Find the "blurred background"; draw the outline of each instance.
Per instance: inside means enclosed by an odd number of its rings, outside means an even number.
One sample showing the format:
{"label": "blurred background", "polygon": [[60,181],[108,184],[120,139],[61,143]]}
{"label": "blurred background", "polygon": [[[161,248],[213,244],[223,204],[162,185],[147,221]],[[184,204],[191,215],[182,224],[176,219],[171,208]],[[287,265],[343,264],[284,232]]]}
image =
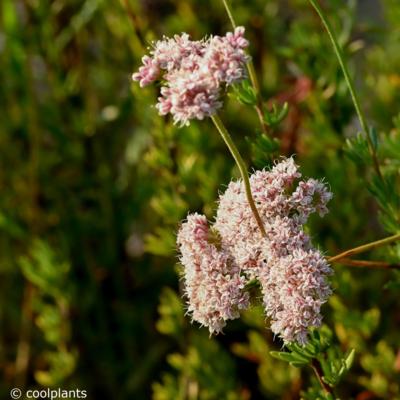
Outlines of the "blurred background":
{"label": "blurred background", "polygon": [[[207,330],[186,318],[174,238],[180,222],[188,212],[199,211],[212,219],[218,194],[238,171],[210,121],[195,121],[188,127],[178,128],[167,118],[160,118],[154,108],[158,87],[140,88],[129,79],[152,40],[186,31],[195,39],[212,34],[223,34],[231,28],[221,1],[201,0],[2,0],[0,6],[0,333],[0,398],[9,398],[10,388],[54,388],[87,390],[89,399],[298,399],[306,388],[316,384],[311,369],[297,369],[268,355],[283,345],[271,335],[260,307],[253,307],[238,320],[228,324],[224,334],[210,339]],[[358,159],[356,136],[359,127],[343,77],[319,20],[306,0],[231,0],[237,22],[246,26],[246,33],[266,104],[289,102],[289,115],[275,130],[279,148],[272,149],[260,139],[255,111],[227,97],[222,116],[250,167],[259,169],[270,165],[275,156],[295,154],[304,175],[326,179],[335,195],[325,219],[314,218],[308,227],[314,241],[329,255],[388,235],[392,229],[378,214],[379,203],[366,187],[372,168]],[[381,271],[337,265],[332,280],[335,294],[324,309],[325,320],[339,349],[356,348],[356,362],[339,389],[344,399],[400,399],[399,274],[388,270]],[[398,174],[400,153],[400,6],[399,0],[321,0],[344,48],[362,100],[362,106],[383,139],[379,154],[390,173]],[[370,258],[399,261],[399,247],[377,251]]]}

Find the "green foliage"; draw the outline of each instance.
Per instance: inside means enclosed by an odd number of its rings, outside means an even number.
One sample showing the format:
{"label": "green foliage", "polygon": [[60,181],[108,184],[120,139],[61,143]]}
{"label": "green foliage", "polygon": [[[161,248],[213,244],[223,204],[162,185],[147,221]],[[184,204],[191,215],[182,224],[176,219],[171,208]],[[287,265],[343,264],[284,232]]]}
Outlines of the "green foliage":
{"label": "green foliage", "polygon": [[[234,343],[232,347],[233,353],[257,365],[257,372],[262,392],[268,396],[281,396],[293,382],[297,382],[300,378],[300,371],[284,362],[275,360],[271,354],[271,345],[262,332],[265,328],[262,318],[259,327],[261,331],[250,330],[248,334],[248,343]],[[251,313],[251,321],[254,323],[261,315],[262,311],[259,307],[247,313]],[[258,316],[253,314],[257,312]]]}
{"label": "green foliage", "polygon": [[[191,345],[187,349],[185,354],[177,353],[169,354],[167,358],[169,365],[173,368],[173,372],[163,374],[162,381],[153,384],[153,398],[157,400],[195,398],[207,400],[222,398],[233,400],[245,398],[237,390],[234,364],[228,353],[221,348],[215,340],[211,340],[204,332],[199,333],[190,338]],[[171,288],[163,288],[159,310],[160,317],[156,325],[158,330],[163,334],[171,336],[180,346],[184,347],[186,331],[182,301]],[[221,381],[220,377],[225,375],[226,379]]]}
{"label": "green foliage", "polygon": [[263,134],[258,134],[256,138],[250,137],[246,139],[249,144],[251,149],[252,157],[253,162],[256,168],[264,168],[272,164],[274,157],[279,149],[280,145],[278,138],[271,138]]}
{"label": "green foliage", "polygon": [[360,376],[360,383],[375,393],[384,398],[387,397],[396,398],[399,388],[399,380],[397,379],[399,374],[394,368],[396,364],[396,359],[395,348],[392,347],[384,341],[379,341],[376,346],[375,353],[363,355],[361,359],[361,365],[365,371],[366,371],[371,375],[368,377]]}
{"label": "green foliage", "polygon": [[310,338],[307,344],[303,346],[295,343],[286,344],[288,351],[282,352],[274,351],[270,352],[271,356],[286,362],[295,367],[301,367],[311,364],[315,358],[321,365],[324,381],[333,387],[337,385],[343,374],[349,370],[353,362],[355,351],[354,349],[350,350],[347,355],[340,354],[339,349],[331,346],[331,342],[332,332],[326,327],[321,330],[322,336],[316,329],[310,333]]}
{"label": "green foliage", "polygon": [[65,290],[66,278],[70,268],[69,264],[65,262],[61,262],[57,261],[56,256],[48,244],[39,240],[35,240],[32,245],[30,257],[22,257],[20,260],[20,265],[23,273],[27,280],[28,280],[36,286],[45,294],[50,296],[54,299],[63,301],[67,301],[68,297],[68,293]]}
{"label": "green foliage", "polygon": [[[46,369],[37,369],[34,373],[35,378],[38,383],[46,387],[54,387],[65,381],[75,370],[77,357],[76,350],[68,348],[71,340],[71,327],[68,317],[70,311],[71,289],[68,285],[68,274],[70,270],[70,265],[64,261],[59,261],[57,256],[48,244],[36,239],[32,244],[30,255],[20,259],[21,269],[25,277],[33,286],[32,293],[29,298],[35,315],[35,323],[43,333],[44,338],[51,350],[44,350],[39,356],[42,364],[47,365]],[[24,307],[30,307],[26,302]]]}
{"label": "green foliage", "polygon": [[[192,346],[189,346],[185,354],[173,353],[168,356],[168,362],[177,373],[171,374],[165,373],[162,378],[162,382],[153,384],[153,398],[156,400],[179,399],[196,399],[209,400],[223,398],[230,400],[238,400],[244,398],[238,389],[236,383],[234,365],[229,355],[220,348],[216,341],[210,341],[205,335],[196,335],[192,340]],[[226,378],[220,379],[221,375]]]}
{"label": "green foliage", "polygon": [[160,304],[158,310],[160,317],[156,325],[157,328],[162,334],[169,335],[178,339],[182,339],[183,335],[184,317],[182,306],[182,301],[171,288],[164,288],[160,297]]}
{"label": "green foliage", "polygon": [[398,188],[399,178],[396,173],[391,174],[386,174],[384,180],[378,179],[376,176],[371,183],[370,190],[380,207],[380,220],[386,231],[396,233],[399,231],[400,211],[400,192]]}
{"label": "green foliage", "polygon": [[233,85],[233,91],[238,101],[245,105],[250,105],[255,106],[257,103],[257,96],[255,91],[249,80],[245,80],[237,84]]}
{"label": "green foliage", "polygon": [[346,139],[346,146],[345,150],[348,157],[358,165],[367,165],[371,160],[367,141],[365,137],[359,132],[356,137],[350,139]]}
{"label": "green foliage", "polygon": [[[145,399],[328,399],[309,364],[317,360],[327,383],[336,386],[340,399],[365,398],[399,399],[398,308],[399,270],[356,268],[334,264],[333,286],[335,294],[323,308],[325,327],[306,347],[291,346],[284,350],[268,329],[261,305],[256,305],[226,327],[225,334],[214,338],[185,315],[185,300],[176,253],[176,231],[189,210],[205,213],[210,220],[214,217],[218,195],[238,173],[229,153],[209,120],[193,122],[189,127],[179,128],[168,118],[159,117],[152,104],[156,102],[157,88],[141,89],[129,80],[151,40],[187,31],[196,39],[209,34],[223,34],[230,26],[221,1],[122,0],[118,2],[65,0],[2,0],[0,7],[0,112],[1,122],[0,145],[0,302],[0,363],[2,367],[0,398],[8,398],[10,389],[18,384],[21,389],[51,387],[86,389],[92,398]],[[230,1],[237,23],[245,25],[251,55],[260,83],[263,112],[270,135],[262,135],[256,109],[257,98],[249,80],[231,90],[221,115],[250,169],[268,167],[278,156],[294,154],[305,175],[326,179],[335,195],[325,219],[314,218],[308,228],[313,240],[329,255],[399,232],[400,220],[400,39],[400,3],[396,0],[381,0],[376,2],[329,0],[321,2],[340,40],[366,116],[383,179],[376,175],[367,141],[360,129],[343,75],[318,18],[306,0]],[[400,263],[400,244],[394,244],[360,255],[363,259]],[[249,288],[259,304],[261,294],[257,285]]]}
{"label": "green foliage", "polygon": [[288,114],[289,110],[289,106],[287,102],[286,102],[280,107],[275,104],[274,103],[271,110],[267,110],[264,114],[264,120],[267,125],[273,128],[277,127],[286,117]]}

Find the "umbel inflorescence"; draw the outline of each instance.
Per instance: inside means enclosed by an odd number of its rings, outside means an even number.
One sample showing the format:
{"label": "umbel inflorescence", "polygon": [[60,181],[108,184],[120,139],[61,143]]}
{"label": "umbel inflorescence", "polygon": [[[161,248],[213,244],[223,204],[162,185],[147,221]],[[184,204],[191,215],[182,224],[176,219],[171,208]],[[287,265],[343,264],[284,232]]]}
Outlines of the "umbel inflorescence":
{"label": "umbel inflorescence", "polygon": [[245,50],[249,43],[244,37],[244,27],[237,27],[233,33],[229,31],[224,37],[214,36],[198,41],[192,41],[188,34],[176,35],[172,38],[165,38],[154,43],[149,55],[142,58],[142,65],[137,73],[132,74],[132,80],[139,81],[141,87],[148,85],[158,79],[162,78],[163,82],[156,107],[161,115],[172,114],[175,123],[187,125],[191,119],[202,119],[213,115],[222,107],[221,92],[224,88],[245,78],[246,64],[248,60]]}
{"label": "umbel inflorescence", "polygon": [[244,286],[251,280],[257,279],[261,284],[266,316],[270,318],[272,331],[286,342],[296,341],[301,344],[307,343],[308,328],[321,326],[320,308],[332,292],[326,279],[332,270],[319,250],[313,247],[303,227],[311,214],[317,212],[321,217],[328,211],[326,205],[332,196],[323,182],[313,179],[303,180],[293,159],[289,158],[277,164],[270,170],[256,171],[250,178],[251,190],[266,231],[266,237],[262,236],[249,206],[242,181],[233,181],[221,196],[214,224],[210,227],[204,215],[190,214],[179,230],[177,241],[181,255],[189,312],[194,320],[209,328],[210,333],[220,333],[228,320],[239,318],[239,311],[249,307],[249,296]]}
{"label": "umbel inflorescence", "polygon": [[[312,213],[317,212],[322,216],[327,212],[326,204],[332,196],[323,183],[313,179],[303,181],[293,159],[289,158],[276,165],[271,171],[257,171],[248,179],[247,173],[240,168],[243,180],[230,183],[225,193],[221,195],[215,223],[210,227],[205,216],[194,214],[190,215],[180,228],[177,240],[183,266],[186,292],[188,300],[188,311],[194,320],[209,328],[211,333],[220,333],[228,320],[238,318],[240,311],[248,308],[251,301],[245,285],[256,278],[261,284],[266,315],[271,319],[271,329],[286,342],[296,341],[303,344],[307,341],[308,328],[321,326],[320,309],[331,293],[327,280],[331,270],[321,252],[313,247],[303,227]],[[214,116],[222,106],[222,91],[228,86],[246,78],[246,63],[250,60],[245,51],[249,44],[244,37],[244,27],[239,27],[223,36],[214,36],[198,41],[192,41],[186,33],[154,42],[149,56],[144,56],[139,71],[131,76],[143,87],[161,78],[162,86],[156,107],[161,115],[172,114],[175,124],[188,125],[191,120]],[[228,134],[215,123],[239,165],[243,163]],[[244,182],[251,188],[252,197],[246,191]]]}

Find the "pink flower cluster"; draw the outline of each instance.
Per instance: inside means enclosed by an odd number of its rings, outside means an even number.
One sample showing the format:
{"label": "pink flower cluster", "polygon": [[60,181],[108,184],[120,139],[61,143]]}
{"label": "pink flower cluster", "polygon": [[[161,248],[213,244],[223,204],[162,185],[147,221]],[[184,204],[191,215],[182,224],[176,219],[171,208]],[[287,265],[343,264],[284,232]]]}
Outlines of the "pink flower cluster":
{"label": "pink flower cluster", "polygon": [[206,217],[198,214],[193,214],[188,216],[187,220],[182,226],[178,234],[178,241],[181,253],[181,261],[185,268],[185,282],[186,294],[189,299],[188,312],[192,314],[193,319],[208,327],[211,332],[221,332],[228,319],[234,319],[239,317],[239,310],[247,308],[249,304],[249,298],[247,293],[243,291],[245,284],[245,278],[240,275],[240,268],[234,262],[229,253],[218,249],[214,244],[210,243],[209,236],[210,232]]}
{"label": "pink flower cluster", "polygon": [[244,27],[237,27],[234,32],[228,32],[224,37],[212,36],[206,40],[192,41],[187,34],[178,35],[155,42],[149,56],[144,56],[138,72],[132,75],[133,80],[139,81],[141,87],[148,85],[162,76],[166,83],[161,88],[161,95],[156,106],[159,111],[160,115],[173,114],[174,122],[183,125],[188,125],[191,119],[201,119],[213,115],[222,105],[221,98],[221,87],[235,83],[245,78],[245,65],[248,60],[245,50],[249,43],[244,37]]}
{"label": "pink flower cluster", "polygon": [[[266,231],[266,238],[262,236],[248,203],[242,181],[231,182],[220,198],[215,222],[211,229],[218,233],[220,246],[211,245],[206,234],[209,230],[205,217],[197,215],[190,215],[187,222],[183,223],[178,235],[178,243],[185,272],[189,305],[189,311],[194,319],[209,327],[210,332],[219,332],[224,325],[226,320],[238,317],[237,311],[248,305],[248,300],[245,294],[244,286],[250,279],[258,279],[262,287],[263,298],[266,314],[271,319],[271,330],[286,342],[306,343],[308,335],[308,328],[321,326],[320,308],[332,292],[326,278],[332,272],[321,252],[312,246],[309,236],[304,231],[303,227],[311,213],[318,212],[322,217],[327,211],[326,205],[332,196],[323,183],[314,179],[300,180],[301,176],[293,159],[289,158],[279,163],[270,171],[256,171],[250,178],[252,194]],[[208,322],[216,315],[220,318],[218,324]],[[229,282],[229,290],[225,293],[225,286],[221,282]],[[199,238],[200,225],[204,227],[203,234]],[[230,286],[235,281],[239,282],[237,287]],[[226,275],[229,270],[229,280],[225,280]],[[226,310],[236,310],[233,314]],[[226,302],[227,296],[231,302]]]}

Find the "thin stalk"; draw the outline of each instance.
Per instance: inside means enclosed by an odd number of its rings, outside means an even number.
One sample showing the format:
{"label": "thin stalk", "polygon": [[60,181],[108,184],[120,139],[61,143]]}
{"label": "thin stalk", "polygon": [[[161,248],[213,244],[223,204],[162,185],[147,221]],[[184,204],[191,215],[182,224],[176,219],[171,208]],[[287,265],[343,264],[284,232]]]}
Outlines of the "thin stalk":
{"label": "thin stalk", "polygon": [[232,12],[230,8],[227,0],[222,0],[223,3],[229,18],[232,26],[234,30],[236,27],[236,23],[233,17],[233,16]]}
{"label": "thin stalk", "polygon": [[250,80],[255,91],[258,97],[259,97],[260,90],[260,86],[258,80],[254,65],[252,61],[252,59],[250,59],[247,63],[247,67],[249,75]]}
{"label": "thin stalk", "polygon": [[[264,120],[262,100],[260,92],[260,87],[252,58],[251,57],[246,64],[250,80],[256,95],[256,103],[254,107],[257,113],[257,115],[260,121],[260,124],[264,134],[268,135],[268,127]],[[234,30],[237,26],[234,19],[232,11],[229,5],[228,0],[222,0],[226,11],[232,26]]]}
{"label": "thin stalk", "polygon": [[257,77],[257,75],[251,58],[247,63],[247,67],[250,79],[256,95],[256,102],[255,107],[254,105],[256,111],[264,134],[268,135],[268,127],[264,120],[262,99],[261,97],[260,90],[260,86]]}
{"label": "thin stalk", "polygon": [[331,387],[323,381],[322,376],[323,378],[323,373],[319,364],[317,360],[313,359],[310,365],[314,372],[321,386],[326,393],[333,395],[333,392]]}
{"label": "thin stalk", "polygon": [[363,245],[357,247],[343,252],[335,256],[328,258],[329,263],[330,262],[336,262],[339,260],[353,256],[353,255],[361,253],[372,249],[378,247],[391,243],[395,241],[400,240],[400,234],[396,234],[389,237],[376,241]]}
{"label": "thin stalk", "polygon": [[361,109],[359,100],[351,77],[345,61],[345,57],[330,23],[321,8],[317,0],[309,0],[309,2],[315,10],[319,16],[327,32],[332,44],[339,63],[343,73],[357,114],[363,131],[367,139],[370,153],[373,160],[375,170],[380,179],[383,180],[378,161],[376,151],[368,127],[365,117]]}
{"label": "thin stalk", "polygon": [[349,266],[358,267],[362,267],[382,269],[400,269],[400,264],[393,263],[382,261],[357,260],[352,259],[348,258],[343,258],[343,259],[336,261],[341,264]]}
{"label": "thin stalk", "polygon": [[250,183],[246,166],[242,158],[229,133],[225,127],[219,116],[215,114],[211,118],[216,127],[230,151],[239,169],[243,181],[248,202],[255,218],[258,226],[260,230],[263,237],[267,236],[266,235],[265,229],[261,218],[257,210],[251,191]]}

